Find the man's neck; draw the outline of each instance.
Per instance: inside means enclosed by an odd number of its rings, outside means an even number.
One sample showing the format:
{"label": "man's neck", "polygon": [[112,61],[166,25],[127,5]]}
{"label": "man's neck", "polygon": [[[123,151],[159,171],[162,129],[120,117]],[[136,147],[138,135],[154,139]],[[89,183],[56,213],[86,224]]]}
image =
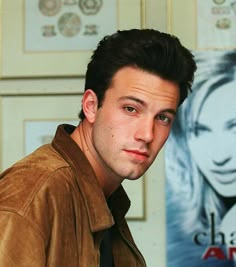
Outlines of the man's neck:
{"label": "man's neck", "polygon": [[85,119],[78,125],[71,135],[71,138],[76,142],[83,152],[89,161],[95,173],[99,183],[102,188],[103,191],[106,198],[108,199],[113,192],[118,188],[122,181],[122,179],[121,179],[114,174],[111,170],[105,167],[105,164],[100,158],[97,154],[95,149],[93,145],[92,136],[92,126]]}

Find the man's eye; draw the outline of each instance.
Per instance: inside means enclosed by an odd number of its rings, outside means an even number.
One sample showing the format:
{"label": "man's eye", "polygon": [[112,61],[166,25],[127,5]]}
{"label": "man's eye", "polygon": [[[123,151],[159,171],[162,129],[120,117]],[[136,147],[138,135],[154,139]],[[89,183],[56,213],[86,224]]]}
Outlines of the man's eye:
{"label": "man's eye", "polygon": [[158,119],[167,124],[168,122],[169,124],[170,120],[166,115],[162,114],[160,114],[159,116],[158,114]]}
{"label": "man's eye", "polygon": [[127,106],[126,108],[125,106],[125,110],[130,113],[135,113],[136,111],[136,109],[130,106]]}

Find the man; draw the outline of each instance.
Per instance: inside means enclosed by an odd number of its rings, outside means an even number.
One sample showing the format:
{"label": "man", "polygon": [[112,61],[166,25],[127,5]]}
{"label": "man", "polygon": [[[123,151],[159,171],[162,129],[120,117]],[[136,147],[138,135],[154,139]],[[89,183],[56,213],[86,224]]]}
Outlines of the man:
{"label": "man", "polygon": [[45,145],[11,167],[0,176],[0,259],[1,267],[16,266],[38,267],[45,266],[55,267],[66,266],[70,267],[119,266],[125,267],[138,266],[146,266],[143,258],[134,242],[125,219],[130,203],[128,198],[121,184],[124,179],[134,180],[143,175],[152,163],[168,137],[178,106],[186,97],[191,85],[196,67],[191,53],[181,45],[177,38],[154,30],[139,30],[133,29],[116,33],[103,39],[95,50],[87,69],[85,87],[80,115],[81,123],[76,127],[65,125],[59,126],[51,144]]}

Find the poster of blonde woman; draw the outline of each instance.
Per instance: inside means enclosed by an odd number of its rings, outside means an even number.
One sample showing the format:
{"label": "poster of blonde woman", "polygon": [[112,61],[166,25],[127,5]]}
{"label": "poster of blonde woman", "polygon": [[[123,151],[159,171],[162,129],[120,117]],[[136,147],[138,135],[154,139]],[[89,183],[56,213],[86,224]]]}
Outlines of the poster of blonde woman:
{"label": "poster of blonde woman", "polygon": [[187,99],[182,105],[178,113],[165,149],[166,182],[167,238],[167,267],[236,267],[236,50],[198,51],[194,53],[198,69],[196,73],[192,90]]}

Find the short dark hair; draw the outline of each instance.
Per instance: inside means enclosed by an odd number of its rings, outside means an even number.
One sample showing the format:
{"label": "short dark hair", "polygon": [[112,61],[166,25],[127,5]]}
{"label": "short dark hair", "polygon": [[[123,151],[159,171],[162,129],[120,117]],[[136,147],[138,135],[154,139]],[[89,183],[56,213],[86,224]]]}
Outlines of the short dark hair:
{"label": "short dark hair", "polygon": [[[133,29],[129,30],[118,31],[112,35],[106,36],[100,41],[89,62],[85,78],[85,90],[92,89],[98,97],[98,106],[101,107],[105,93],[111,84],[113,76],[115,75],[117,71],[124,67],[133,67],[155,74],[162,78],[176,83],[180,89],[180,100],[179,104],[181,104],[187,96],[188,92],[191,88],[196,68],[196,64],[190,51],[181,44],[178,38],[172,35],[152,29]],[[82,121],[85,117],[82,109],[79,116]]]}

